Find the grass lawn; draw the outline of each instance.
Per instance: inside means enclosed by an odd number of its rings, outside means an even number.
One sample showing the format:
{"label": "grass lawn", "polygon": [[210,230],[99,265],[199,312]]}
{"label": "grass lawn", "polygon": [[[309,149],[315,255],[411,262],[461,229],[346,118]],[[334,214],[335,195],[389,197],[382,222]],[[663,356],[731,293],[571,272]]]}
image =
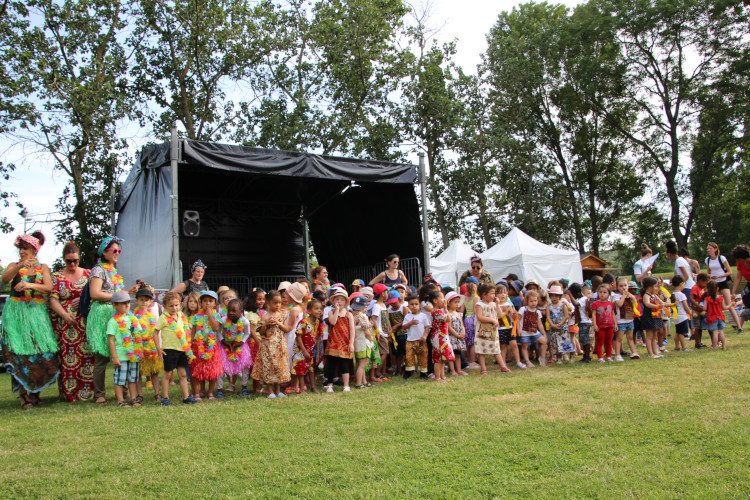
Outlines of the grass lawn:
{"label": "grass lawn", "polygon": [[[475,372],[446,384],[398,379],[361,392],[292,396],[281,400],[232,397],[190,406],[159,407],[148,390],[143,408],[96,407],[93,403],[69,404],[55,403],[56,389],[47,389],[44,407],[21,410],[10,390],[9,375],[0,375],[0,496],[45,498],[164,497],[341,497],[484,498],[488,497],[719,498],[750,497],[750,337],[728,333],[729,351],[670,352],[664,359],[541,368],[505,375],[493,369],[485,378]],[[172,387],[173,401],[180,400]]]}

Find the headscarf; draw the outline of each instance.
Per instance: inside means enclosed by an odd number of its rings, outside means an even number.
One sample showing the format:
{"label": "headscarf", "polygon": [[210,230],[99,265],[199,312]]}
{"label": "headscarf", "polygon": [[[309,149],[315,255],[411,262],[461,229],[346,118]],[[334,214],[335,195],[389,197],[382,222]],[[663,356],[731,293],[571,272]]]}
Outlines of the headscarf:
{"label": "headscarf", "polygon": [[104,238],[100,244],[99,248],[97,252],[97,256],[100,257],[102,256],[104,252],[110,244],[115,243],[121,246],[124,240],[116,236],[109,236]]}
{"label": "headscarf", "polygon": [[41,246],[40,240],[33,236],[24,234],[25,235],[18,235],[15,241],[15,246],[19,246],[21,242],[27,243],[33,247],[37,252]]}
{"label": "headscarf", "polygon": [[204,270],[208,268],[207,267],[199,258],[198,260],[194,262],[191,266],[191,273],[194,272],[197,267],[202,267]]}

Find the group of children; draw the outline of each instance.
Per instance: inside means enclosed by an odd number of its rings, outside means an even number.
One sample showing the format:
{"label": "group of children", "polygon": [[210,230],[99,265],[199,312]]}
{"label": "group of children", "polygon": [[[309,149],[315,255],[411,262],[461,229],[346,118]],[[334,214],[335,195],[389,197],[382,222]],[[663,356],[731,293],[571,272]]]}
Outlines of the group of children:
{"label": "group of children", "polygon": [[597,277],[583,284],[552,280],[544,290],[533,278],[525,284],[512,276],[496,284],[480,283],[472,276],[459,289],[427,280],[418,290],[399,283],[390,288],[380,282],[371,288],[356,279],[349,293],[341,283],[282,282],[277,290],[256,289],[242,302],[229,287],[183,296],[172,291],[163,296],[161,305],[154,301],[152,289],[144,284],[136,295],[136,309],[131,313],[128,293],[116,292],[111,299],[116,311],[107,328],[111,356],[115,367],[115,390],[119,406],[140,406],[143,401],[142,376],[153,385],[156,400],[167,406],[171,404],[168,390],[176,369],[183,403],[190,404],[224,397],[224,377],[229,381],[228,392],[265,394],[270,399],[308,392],[318,393],[315,368],[324,369],[324,391],[334,392],[334,385],[343,385],[343,392],[350,392],[350,374],[356,389],[365,389],[397,375],[447,382],[446,372],[453,376],[467,376],[465,369],[479,369],[482,376],[488,374],[488,356],[497,364],[500,372],[510,373],[509,363],[522,370],[554,363],[592,362],[592,347],[599,363],[639,359],[638,347],[644,345],[651,359],[664,357],[670,321],[675,321],[675,350],[690,351],[685,342],[692,335],[696,348],[708,347],[701,343],[703,329],[711,335],[711,348],[727,348],[724,328],[725,305],[715,283],[705,274],[698,274],[696,286],[685,295],[681,276],[671,278],[672,293],[657,277],[644,277],[641,287],[626,278]]}

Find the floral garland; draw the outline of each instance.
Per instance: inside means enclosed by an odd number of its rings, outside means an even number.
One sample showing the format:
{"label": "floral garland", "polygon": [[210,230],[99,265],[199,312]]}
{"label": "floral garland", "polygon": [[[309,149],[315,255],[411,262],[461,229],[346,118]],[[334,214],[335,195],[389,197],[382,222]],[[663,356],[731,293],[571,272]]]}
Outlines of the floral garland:
{"label": "floral garland", "polygon": [[[216,343],[216,332],[210,328],[210,323],[205,320],[206,312],[201,308],[191,321],[196,328],[195,336],[193,340],[195,344],[197,354],[196,356],[204,360],[210,360],[213,356]],[[220,323],[221,319],[218,313],[214,311],[213,316],[216,321]],[[207,341],[204,335],[204,326],[208,327],[208,336]]]}
{"label": "floral garland", "polygon": [[315,281],[314,279],[314,284],[316,285],[321,284],[319,285],[324,285],[326,289],[330,289],[331,288],[331,284],[329,279],[322,281],[316,279]]}
{"label": "floral garland", "polygon": [[180,323],[177,318],[166,314],[167,323],[169,328],[174,331],[176,336],[180,343],[183,351],[187,356],[190,361],[196,358],[191,347],[190,336],[186,332],[183,326],[189,322],[188,318],[182,312],[178,312],[178,316],[181,321]]}
{"label": "floral garland", "polygon": [[[116,322],[121,336],[124,349],[127,357],[130,362],[138,362],[143,356],[143,341],[142,336],[143,332],[143,328],[139,320],[130,312],[124,315],[116,313],[112,316]],[[126,317],[131,319],[132,336],[131,329],[129,329],[125,320]]]}
{"label": "floral garland", "polygon": [[143,329],[142,337],[144,349],[144,356],[147,358],[156,358],[158,354],[156,347],[154,332],[156,323],[156,318],[152,311],[147,309],[144,311],[137,307],[134,313],[135,317],[138,319]]}
{"label": "floral garland", "polygon": [[[34,264],[33,283],[31,280],[32,276],[27,267],[22,267],[18,272],[21,282],[32,283],[36,284],[43,283],[43,277],[42,266],[40,262],[36,261]],[[22,296],[15,296],[10,298],[10,300],[18,302],[19,301],[27,302],[33,306],[44,302],[44,296],[32,289],[25,289]]]}
{"label": "floral garland", "polygon": [[[234,323],[227,317],[223,325],[224,331],[224,340],[230,342],[236,342],[241,343],[244,332],[244,323],[241,317]],[[235,362],[240,358],[241,354],[241,344],[231,351],[228,355],[228,361]],[[233,327],[236,326],[236,329]]]}
{"label": "floral garland", "polygon": [[110,263],[100,263],[99,265],[106,271],[113,285],[115,291],[123,291],[125,290],[122,276],[118,272],[114,265]]}

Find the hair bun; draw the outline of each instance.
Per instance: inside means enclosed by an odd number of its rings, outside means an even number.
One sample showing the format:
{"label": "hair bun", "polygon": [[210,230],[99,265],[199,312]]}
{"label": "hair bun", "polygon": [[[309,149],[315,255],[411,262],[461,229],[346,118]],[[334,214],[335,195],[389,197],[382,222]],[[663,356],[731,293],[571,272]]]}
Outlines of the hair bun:
{"label": "hair bun", "polygon": [[36,237],[39,241],[40,246],[44,244],[45,240],[45,237],[41,231],[35,231],[30,235],[33,236],[35,239]]}

